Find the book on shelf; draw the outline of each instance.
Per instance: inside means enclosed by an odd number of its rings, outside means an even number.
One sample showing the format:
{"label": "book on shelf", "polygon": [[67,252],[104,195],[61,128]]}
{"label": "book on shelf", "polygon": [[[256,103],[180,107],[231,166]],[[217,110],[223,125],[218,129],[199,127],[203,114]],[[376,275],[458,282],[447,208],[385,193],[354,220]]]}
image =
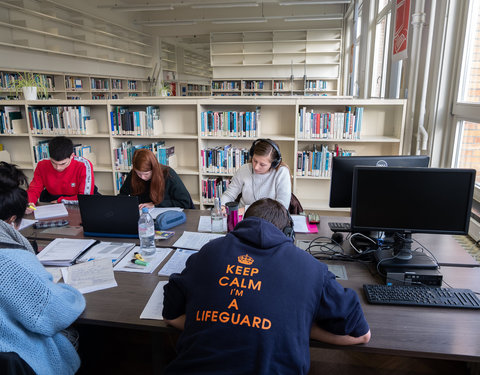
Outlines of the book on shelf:
{"label": "book on shelf", "polygon": [[245,148],[234,147],[230,144],[228,145],[202,149],[200,152],[200,162],[202,171],[206,173],[219,173],[232,174],[244,164],[248,162],[249,156],[249,149]]}
{"label": "book on shelf", "polygon": [[360,139],[363,116],[363,107],[355,107],[353,110],[351,106],[346,106],[345,112],[330,112],[316,113],[312,108],[309,112],[306,107],[301,107],[298,116],[298,125],[299,123],[298,136],[301,139]]}
{"label": "book on shelf", "polygon": [[86,121],[90,120],[90,108],[85,106],[50,106],[52,107],[43,106],[41,107],[28,107],[28,115],[30,123],[30,127],[33,134],[46,135],[80,135],[87,134]]}
{"label": "book on shelf", "polygon": [[222,112],[210,111],[205,111],[201,113],[201,136],[215,136],[238,137],[257,137],[258,121],[260,114],[260,107],[257,107],[255,111],[243,111],[239,112],[235,111],[226,111]]}
{"label": "book on shelf", "polygon": [[215,178],[203,178],[201,183],[202,189],[202,197],[203,203],[210,204],[214,204],[214,198],[219,197],[225,192],[229,185],[231,180],[230,178],[220,177]]}
{"label": "book on shelf", "polygon": [[316,147],[318,146],[314,145],[313,150],[297,151],[296,175],[299,176],[324,177],[331,177],[332,161],[333,157],[338,156],[352,156],[356,154],[354,150],[345,150],[336,145],[329,149],[328,145],[321,145],[319,152]]}
{"label": "book on shelf", "polygon": [[110,122],[112,135],[126,135],[149,136],[155,135],[155,127],[156,123],[159,119],[159,108],[155,106],[147,106],[143,112],[143,110],[137,111],[131,111],[128,107],[122,106],[115,106],[110,113]]}

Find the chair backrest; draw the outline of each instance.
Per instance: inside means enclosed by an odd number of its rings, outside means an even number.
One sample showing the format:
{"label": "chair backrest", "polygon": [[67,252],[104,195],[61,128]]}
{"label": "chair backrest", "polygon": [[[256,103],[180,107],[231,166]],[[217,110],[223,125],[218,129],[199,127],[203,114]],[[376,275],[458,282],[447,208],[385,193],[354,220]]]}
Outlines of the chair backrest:
{"label": "chair backrest", "polygon": [[5,375],[35,375],[35,373],[31,367],[15,352],[0,352],[0,374]]}

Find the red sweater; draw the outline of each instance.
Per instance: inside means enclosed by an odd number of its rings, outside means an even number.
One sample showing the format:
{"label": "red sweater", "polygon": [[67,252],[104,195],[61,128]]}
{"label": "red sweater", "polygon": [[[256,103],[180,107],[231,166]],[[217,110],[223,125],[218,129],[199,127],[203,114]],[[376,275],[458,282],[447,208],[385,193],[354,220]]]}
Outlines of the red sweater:
{"label": "red sweater", "polygon": [[43,160],[38,163],[34,172],[34,176],[28,190],[28,201],[36,204],[44,188],[52,195],[61,195],[57,202],[66,201],[78,200],[77,194],[85,194],[91,195],[94,191],[94,180],[93,167],[90,161],[82,157],[75,156],[68,167],[64,171],[59,172],[54,169],[50,160]]}

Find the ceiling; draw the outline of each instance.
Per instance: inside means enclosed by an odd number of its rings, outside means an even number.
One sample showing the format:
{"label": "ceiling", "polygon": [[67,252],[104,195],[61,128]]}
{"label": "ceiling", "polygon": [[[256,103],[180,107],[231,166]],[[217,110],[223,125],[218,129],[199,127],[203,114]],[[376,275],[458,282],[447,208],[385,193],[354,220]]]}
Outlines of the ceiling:
{"label": "ceiling", "polygon": [[164,0],[90,0],[90,9],[100,14],[128,21],[129,25],[125,25],[142,31],[150,35],[165,38],[174,38],[180,43],[194,46],[194,49],[207,51],[209,47],[209,36],[211,32],[270,30],[289,30],[298,29],[302,30],[319,28],[338,27],[342,25],[342,18],[351,0],[302,0],[298,1],[280,0]]}

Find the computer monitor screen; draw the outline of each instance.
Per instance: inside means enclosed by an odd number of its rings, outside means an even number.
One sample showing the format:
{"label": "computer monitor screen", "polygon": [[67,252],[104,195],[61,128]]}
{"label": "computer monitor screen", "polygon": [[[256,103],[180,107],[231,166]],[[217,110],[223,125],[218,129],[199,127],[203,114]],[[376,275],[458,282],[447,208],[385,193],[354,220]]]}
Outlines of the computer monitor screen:
{"label": "computer monitor screen", "polygon": [[331,185],[329,207],[342,207],[346,208],[351,207],[353,172],[354,166],[390,167],[428,167],[430,158],[427,156],[360,156],[338,157],[334,157],[332,163]]}
{"label": "computer monitor screen", "polygon": [[366,167],[354,167],[351,215],[351,222],[352,232],[374,231],[379,232],[393,232],[395,239],[393,246],[393,254],[395,258],[407,260],[411,259],[411,233],[467,234],[469,225],[475,179],[475,170],[471,169],[427,168],[411,168],[389,167],[384,168]]}

